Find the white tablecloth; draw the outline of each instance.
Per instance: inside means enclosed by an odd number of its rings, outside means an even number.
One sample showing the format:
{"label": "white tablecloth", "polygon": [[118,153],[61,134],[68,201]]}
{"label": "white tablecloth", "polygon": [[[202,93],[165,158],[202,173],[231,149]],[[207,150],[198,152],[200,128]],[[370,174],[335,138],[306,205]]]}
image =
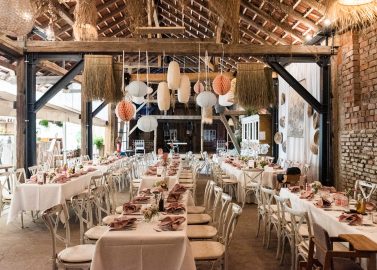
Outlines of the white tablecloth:
{"label": "white tablecloth", "polygon": [[10,205],[10,211],[8,216],[7,223],[15,220],[21,211],[42,211],[61,203],[65,203],[65,199],[69,199],[74,195],[78,194],[87,188],[90,182],[91,177],[95,175],[100,175],[101,171],[98,170],[76,178],[74,178],[70,181],[63,184],[46,184],[42,185],[36,184],[21,184],[16,187]]}
{"label": "white tablecloth", "polygon": [[[160,181],[163,180],[163,177],[155,176],[151,176],[143,175],[141,179],[140,187],[139,188],[139,192],[145,188],[149,188],[149,189],[153,188],[156,181]],[[174,185],[178,183],[178,176],[176,175],[167,177],[168,179],[168,189],[170,190]]]}
{"label": "white tablecloth", "polygon": [[[294,209],[302,211],[308,211],[309,214],[312,221],[315,222],[327,230],[330,236],[337,236],[340,234],[362,234],[366,236],[372,240],[377,243],[377,226],[368,227],[370,226],[349,226],[348,224],[338,221],[338,216],[343,212],[339,211],[326,211],[320,208],[317,208],[313,203],[313,201],[303,200],[305,199],[300,199],[298,194],[291,193],[288,189],[282,188],[279,195],[285,198],[289,198],[291,202]],[[371,223],[365,215],[364,217],[366,223]]]}
{"label": "white tablecloth", "polygon": [[[147,223],[143,221],[138,221],[136,230],[128,231],[110,231],[104,234],[97,242],[94,256],[91,267],[92,270],[121,270],[125,269],[130,270],[192,270],[196,269],[193,256],[186,231],[187,223],[182,224],[184,230],[178,231],[170,231],[156,232],[153,228],[157,226],[158,221],[154,221]],[[184,196],[184,201],[187,206],[189,201],[190,193],[186,192]]]}

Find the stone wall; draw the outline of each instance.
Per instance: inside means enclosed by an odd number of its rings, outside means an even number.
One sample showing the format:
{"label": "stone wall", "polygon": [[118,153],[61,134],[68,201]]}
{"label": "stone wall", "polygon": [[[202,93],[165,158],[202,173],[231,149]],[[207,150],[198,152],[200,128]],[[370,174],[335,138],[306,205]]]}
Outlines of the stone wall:
{"label": "stone wall", "polygon": [[341,45],[337,56],[333,59],[332,64],[333,74],[337,77],[333,80],[334,106],[335,110],[334,115],[335,128],[334,131],[336,144],[335,149],[338,162],[337,166],[338,174],[338,188],[352,187],[356,180],[367,180],[377,183],[377,69],[377,24],[359,33],[347,33],[341,36],[339,40]]}

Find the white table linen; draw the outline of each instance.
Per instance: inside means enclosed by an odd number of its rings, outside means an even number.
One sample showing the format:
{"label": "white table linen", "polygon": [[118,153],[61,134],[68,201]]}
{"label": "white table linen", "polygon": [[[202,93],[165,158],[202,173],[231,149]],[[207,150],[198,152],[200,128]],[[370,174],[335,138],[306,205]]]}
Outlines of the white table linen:
{"label": "white table linen", "polygon": [[[170,270],[196,270],[195,263],[186,231],[187,226],[187,222],[182,223],[183,230],[179,231],[166,231],[158,232],[153,229],[158,225],[158,221],[152,221],[148,223],[143,221],[137,221],[136,230],[126,231],[108,231],[97,241],[94,256],[91,267],[92,270],[105,270],[109,269],[116,270],[155,270],[159,269]],[[191,193],[185,192],[183,201],[185,205],[190,205],[190,201]],[[142,216],[134,216],[139,218]],[[184,214],[185,218],[188,215]],[[165,217],[160,215],[160,218]]]}
{"label": "white table linen", "polygon": [[80,193],[89,186],[91,177],[96,175],[100,175],[101,171],[97,170],[97,171],[90,172],[85,175],[80,176],[62,184],[56,183],[46,184],[40,185],[35,183],[31,184],[24,183],[16,186],[10,205],[10,209],[7,221],[8,224],[17,219],[18,214],[22,211],[42,211],[61,203],[65,203],[65,200],[69,199],[73,196]]}

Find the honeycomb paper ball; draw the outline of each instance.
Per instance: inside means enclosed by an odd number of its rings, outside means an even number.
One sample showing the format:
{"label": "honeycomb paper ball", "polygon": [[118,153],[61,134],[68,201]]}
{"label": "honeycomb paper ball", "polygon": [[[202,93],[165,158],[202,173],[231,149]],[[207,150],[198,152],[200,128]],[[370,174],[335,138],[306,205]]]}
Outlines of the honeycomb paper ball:
{"label": "honeycomb paper ball", "polygon": [[212,83],[212,86],[215,93],[219,95],[224,95],[229,92],[229,91],[231,88],[231,83],[230,79],[226,76],[222,74],[220,74],[216,76]]}
{"label": "honeycomb paper ball", "polygon": [[198,94],[204,91],[204,86],[199,80],[195,83],[194,88],[194,90],[196,94]]}
{"label": "honeycomb paper ball", "polygon": [[123,121],[129,121],[134,117],[135,113],[136,112],[135,107],[131,102],[123,100],[117,104],[115,112],[116,112],[117,117]]}

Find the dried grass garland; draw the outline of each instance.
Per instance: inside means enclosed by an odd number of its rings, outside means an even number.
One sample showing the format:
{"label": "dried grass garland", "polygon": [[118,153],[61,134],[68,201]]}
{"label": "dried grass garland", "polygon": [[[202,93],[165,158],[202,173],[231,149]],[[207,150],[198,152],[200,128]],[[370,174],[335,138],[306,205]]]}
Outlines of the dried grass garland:
{"label": "dried grass garland", "polygon": [[97,24],[97,16],[96,1],[90,0],[77,0],[76,6],[74,11],[75,21],[73,25],[73,33],[76,41],[89,41],[98,39]]}
{"label": "dried grass garland", "polygon": [[327,0],[325,4],[326,4],[327,10],[325,16],[331,21],[333,26],[339,30],[360,30],[365,28],[377,21],[377,1],[375,0],[371,1],[370,3],[358,4],[356,0],[354,5],[349,5],[343,4],[338,0]]}
{"label": "dried grass garland", "polygon": [[118,102],[122,100],[124,95],[124,89],[122,88],[123,84],[122,85],[123,75],[123,63],[115,63],[113,64],[113,68],[114,84],[115,82],[114,88],[112,94],[108,96],[106,100],[110,102]]}
{"label": "dried grass garland", "polygon": [[136,28],[143,25],[146,17],[145,6],[147,5],[146,0],[127,0],[126,4],[126,8],[129,20],[130,20],[130,28],[131,32],[134,32]]}
{"label": "dried grass garland", "polygon": [[224,20],[224,23],[227,28],[229,28],[232,34],[232,39],[233,43],[238,43],[239,41],[239,31],[240,9],[240,0],[208,0],[210,8],[215,11],[218,16]]}
{"label": "dried grass garland", "polygon": [[272,72],[270,68],[266,67],[261,63],[239,63],[238,66],[237,79],[236,86],[235,97],[239,105],[245,108],[246,110],[251,109],[257,110],[269,107],[270,105],[275,103],[275,95],[273,89]]}

